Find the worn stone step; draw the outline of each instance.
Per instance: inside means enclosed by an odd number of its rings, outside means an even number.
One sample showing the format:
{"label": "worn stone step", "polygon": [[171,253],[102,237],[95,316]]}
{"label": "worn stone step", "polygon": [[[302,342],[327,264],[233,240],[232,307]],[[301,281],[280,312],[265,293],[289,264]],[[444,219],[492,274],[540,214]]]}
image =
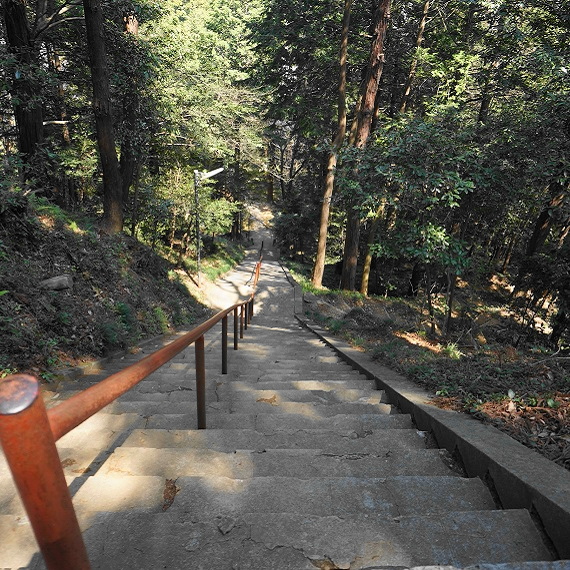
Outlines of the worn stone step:
{"label": "worn stone step", "polygon": [[[147,416],[146,427],[149,429],[165,429],[169,430],[184,429],[194,430],[197,429],[197,416],[195,412],[183,414],[158,414]],[[207,414],[207,425],[208,429],[255,429],[257,420],[256,416],[251,414],[237,414],[220,413],[209,410]]]}
{"label": "worn stone step", "polygon": [[[73,478],[89,474],[95,473],[99,468],[108,458],[113,451],[115,447],[110,447],[102,449],[98,447],[78,447],[66,448],[58,445],[58,452],[60,457],[62,468],[66,476]],[[3,455],[0,459],[0,479],[5,481],[11,478],[11,473]]]}
{"label": "worn stone step", "polygon": [[[172,401],[162,398],[157,401],[146,401],[116,400],[101,410],[105,413],[112,414],[137,413],[142,416],[148,417],[153,415],[162,414],[176,414],[195,413],[196,405],[196,401],[182,401],[173,397]],[[206,398],[206,406],[210,411],[219,413],[222,411],[229,412],[230,406],[230,402],[217,402],[213,394],[210,399]]]}
{"label": "worn stone step", "polygon": [[158,512],[169,509],[200,518],[222,516],[238,517],[243,513],[287,513],[342,517],[362,513],[390,519],[401,516],[423,515],[468,510],[487,510],[495,508],[490,493],[479,479],[463,479],[455,477],[426,477],[422,476],[377,478],[315,478],[310,480],[281,477],[263,477],[251,479],[180,477],[174,481],[156,476],[119,477],[115,476],[97,476],[86,479],[72,499],[78,511],[125,511],[134,509]]}
{"label": "worn stone step", "polygon": [[238,376],[239,380],[246,380],[252,382],[285,381],[325,381],[329,380],[344,381],[352,381],[365,380],[366,376],[353,372],[330,372],[316,373],[309,370],[304,370],[285,372],[278,372],[263,370],[257,372],[247,370],[245,374]]}
{"label": "worn stone step", "polygon": [[[321,417],[294,416],[289,414],[268,414],[222,413],[208,408],[206,421],[208,429],[253,429],[266,433],[271,433],[282,430],[309,429],[329,429],[335,431],[354,431],[359,433],[387,428],[396,429],[409,429],[413,427],[411,417],[406,414],[385,415],[381,414]],[[195,412],[189,412],[185,414],[157,414],[145,416],[146,427],[150,429],[197,429],[197,417]]]}
{"label": "worn stone step", "polygon": [[401,475],[454,475],[449,466],[449,454],[442,450],[432,449],[385,451],[378,454],[359,453],[343,454],[311,449],[282,449],[259,451],[239,451],[227,453],[203,449],[117,448],[97,472],[104,475],[158,475],[171,479],[186,476],[221,476],[238,479],[246,479],[254,477],[281,476],[309,479],[313,477],[381,477]]}
{"label": "worn stone step", "polygon": [[[324,404],[350,402],[377,404],[386,402],[385,392],[380,391],[362,390],[346,388],[331,389],[327,390],[311,389],[257,389],[258,384],[249,384],[242,382],[211,382],[207,384],[206,393],[207,401],[249,401],[253,403],[259,400],[273,401],[277,404],[284,402],[315,402]],[[142,382],[118,398],[118,402],[167,402],[196,401],[197,395],[196,388],[177,385]],[[48,403],[48,407],[54,407],[60,402],[80,393],[80,390],[57,393]],[[308,383],[312,385],[319,383]]]}
{"label": "worn stone step", "polygon": [[397,410],[389,404],[371,404],[355,402],[339,403],[307,402],[301,402],[279,401],[275,393],[267,398],[260,398],[254,401],[246,401],[234,400],[229,404],[231,412],[251,414],[263,413],[267,415],[280,414],[287,414],[295,417],[299,416],[313,418],[323,418],[340,415],[379,414],[383,415],[398,414]]}
{"label": "worn stone step", "polygon": [[[142,382],[118,398],[117,401],[122,402],[167,402],[196,401],[196,386],[191,386],[168,384],[161,384]],[[48,408],[54,407],[60,402],[68,399],[77,394],[81,393],[82,390],[73,391],[68,390],[63,392],[57,393],[55,398],[51,399],[47,405]],[[220,390],[220,386],[212,382],[206,387],[206,397],[208,401],[216,401],[221,397]]]}
{"label": "worn stone step", "polygon": [[500,564],[477,564],[473,566],[464,566],[460,568],[456,566],[428,566],[418,566],[403,568],[401,570],[570,570],[570,560],[560,560],[546,561],[542,560],[537,562],[508,562]]}
{"label": "worn stone step", "polygon": [[[73,477],[83,473],[99,456],[105,459],[112,449],[123,443],[133,429],[147,427],[147,419],[137,413],[116,415],[99,412],[82,423],[69,433],[65,435],[57,441],[57,448],[66,473]],[[0,449],[0,477],[8,477],[10,472],[3,453]]]}
{"label": "worn stone step", "polygon": [[41,563],[40,559],[39,550],[30,524],[28,518],[24,515],[12,516],[14,515],[0,513],[0,534],[1,538],[0,559],[0,568],[11,570],[34,567],[38,568]]}
{"label": "worn stone step", "polygon": [[[225,411],[230,413],[253,414],[286,414],[295,417],[322,418],[347,414],[365,414],[369,415],[397,413],[390,404],[362,404],[357,402],[341,404],[328,404],[317,402],[278,402],[272,398],[251,402],[243,401],[217,401],[215,394],[206,399],[207,410],[213,413]],[[150,416],[158,414],[176,414],[195,413],[196,407],[195,399],[182,400],[174,397],[171,401],[160,398],[156,400],[116,400],[101,410],[108,414],[138,413],[143,416]]]}
{"label": "worn stone step", "polygon": [[258,450],[290,448],[307,449],[319,449],[329,452],[336,451],[342,453],[378,453],[395,449],[426,449],[424,434],[413,429],[386,429],[373,432],[368,431],[358,432],[354,431],[310,430],[286,430],[263,433],[250,429],[235,429],[179,430],[141,429],[132,431],[124,443],[122,447],[177,448],[206,448],[218,451],[232,451],[240,449]]}
{"label": "worn stone step", "polygon": [[376,391],[376,386],[374,380],[358,379],[354,380],[289,380],[267,381],[248,382],[244,380],[228,380],[234,390],[249,390],[253,389],[268,390],[308,390],[331,391],[353,390]]}
{"label": "worn stone step", "polygon": [[[305,367],[299,370],[291,370],[279,372],[269,371],[265,368],[242,367],[233,369],[231,364],[228,369],[228,374],[221,374],[221,368],[207,369],[206,374],[207,383],[221,381],[228,382],[239,380],[252,383],[257,382],[326,382],[332,381],[350,384],[354,382],[354,387],[358,387],[359,382],[366,387],[374,387],[374,382],[368,379],[363,375],[349,369],[343,372],[333,370],[327,371],[315,371]],[[186,386],[191,388],[195,386],[195,372],[192,365],[186,370],[176,370],[166,371],[162,369],[153,373],[143,380],[139,385],[150,383],[154,385],[172,384]],[[84,376],[76,380],[65,382],[59,391],[82,390],[107,378],[111,372],[105,374]]]}
{"label": "worn stone step", "polygon": [[[0,476],[0,514],[5,515],[11,515],[23,519],[27,517],[14,482],[11,476]],[[67,482],[68,487],[72,487],[77,479],[81,479],[85,481],[88,478],[73,475],[71,476],[66,474],[65,478]]]}
{"label": "worn stone step", "polygon": [[256,430],[266,433],[271,433],[277,430],[298,429],[329,429],[334,430],[363,432],[387,428],[412,428],[413,424],[410,416],[406,414],[396,414],[392,415],[378,414],[340,415],[327,417],[284,414],[258,414],[255,418],[254,426]]}
{"label": "worn stone step", "polygon": [[287,390],[255,389],[252,385],[248,386],[241,382],[239,386],[231,385],[220,386],[218,392],[221,399],[230,398],[235,401],[255,403],[261,401],[273,402],[276,406],[288,402],[313,402],[322,404],[360,403],[365,404],[380,404],[386,401],[385,394],[379,391],[349,389],[333,390]]}
{"label": "worn stone step", "polygon": [[[461,569],[470,565],[510,563],[516,568],[516,564],[531,561],[551,561],[551,556],[542,543],[527,511],[468,511],[425,516],[397,517],[389,521],[368,515],[355,515],[350,517],[297,515],[286,513],[246,513],[238,518],[228,517],[192,519],[173,511],[158,514],[117,512],[86,515],[81,521],[93,570],[157,568],[202,568],[210,570],[226,570],[231,567],[243,570],[312,570],[316,568],[348,568],[355,570],[378,568],[406,568],[423,565],[455,566]],[[22,550],[33,550],[22,540]],[[26,553],[19,551],[20,560],[25,559]],[[39,569],[41,565],[31,565],[30,568]]]}

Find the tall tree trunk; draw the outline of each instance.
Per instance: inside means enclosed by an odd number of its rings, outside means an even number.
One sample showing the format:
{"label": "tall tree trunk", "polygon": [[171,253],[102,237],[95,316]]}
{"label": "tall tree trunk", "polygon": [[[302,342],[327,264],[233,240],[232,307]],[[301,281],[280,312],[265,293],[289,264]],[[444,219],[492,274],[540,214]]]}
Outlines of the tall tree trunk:
{"label": "tall tree trunk", "polygon": [[422,16],[419,23],[414,56],[411,63],[407,79],[404,87],[404,91],[400,105],[399,113],[404,113],[408,105],[412,87],[418,64],[418,58],[417,53],[420,48],[423,41],[426,22],[430,7],[430,0],[426,0],[424,4]]}
{"label": "tall tree trunk", "polygon": [[241,147],[239,141],[234,148],[233,180],[233,190],[234,200],[240,204],[240,210],[234,214],[234,217],[232,229],[232,237],[235,239],[241,239],[242,235],[242,221],[243,223],[241,208],[242,208],[241,201]]}
{"label": "tall tree trunk", "polygon": [[551,184],[551,196],[548,203],[541,212],[537,219],[532,235],[528,242],[525,254],[528,258],[533,255],[543,246],[547,239],[553,224],[553,213],[562,206],[565,200],[567,191],[560,183],[556,182]]}
{"label": "tall tree trunk", "polygon": [[[65,102],[65,85],[62,81],[58,80],[58,86],[55,95],[57,111],[61,122],[61,137],[64,146],[69,146],[71,142],[71,136],[68,124],[68,119],[67,108]],[[62,65],[60,57],[56,50],[52,47],[48,45],[49,62],[53,72],[56,76],[62,73]]]}
{"label": "tall tree trunk", "polygon": [[379,207],[375,215],[369,232],[366,249],[366,253],[364,261],[363,268],[360,293],[366,296],[368,295],[370,271],[371,269],[373,255],[372,254],[372,247],[375,241],[380,221],[384,211],[384,202]]}
{"label": "tall tree trunk", "polygon": [[428,312],[430,319],[430,333],[432,337],[435,337],[436,331],[436,326],[435,315],[432,298],[432,290],[433,286],[432,277],[431,267],[428,262],[426,266],[426,292],[428,307]]}
{"label": "tall tree trunk", "polygon": [[340,285],[341,289],[348,290],[355,290],[356,272],[358,257],[360,230],[360,213],[357,208],[353,206],[348,212],[346,227],[346,231],[343,258],[343,265]]}
{"label": "tall tree trunk", "polygon": [[372,122],[375,104],[376,95],[385,60],[384,47],[384,43],[388,24],[390,16],[390,0],[376,0],[372,23],[373,35],[368,66],[365,79],[363,83],[361,92],[362,96],[362,103],[357,114],[358,121],[355,144],[356,148],[363,148],[367,144]]}
{"label": "tall tree trunk", "polygon": [[103,32],[103,14],[100,0],[83,0],[86,28],[86,35],[89,52],[93,89],[93,106],[96,123],[97,138],[103,174],[103,216],[100,226],[101,232],[111,234],[123,231],[123,208],[121,180],[115,144],[111,106],[109,79]]}
{"label": "tall tree trunk", "polygon": [[[129,201],[129,192],[139,168],[139,157],[136,149],[133,143],[134,134],[138,128],[138,119],[140,103],[139,89],[135,70],[131,77],[127,77],[128,89],[123,95],[123,106],[125,134],[121,144],[119,167],[120,171],[122,190],[121,190],[123,205],[127,205]],[[139,24],[135,14],[131,12],[125,12],[123,15],[123,32],[135,36],[138,34]]]}
{"label": "tall tree trunk", "polygon": [[447,307],[443,330],[443,335],[446,336],[449,334],[451,325],[453,312],[453,305],[455,297],[456,288],[457,280],[457,274],[449,268],[447,272],[448,289],[447,294]]}
{"label": "tall tree trunk", "polygon": [[265,146],[265,164],[266,162],[265,171],[266,200],[271,204],[274,203],[274,186],[273,163],[273,155],[271,151],[270,143],[268,141]]}
{"label": "tall tree trunk", "polygon": [[33,69],[38,63],[33,43],[32,35],[26,13],[26,2],[22,0],[5,0],[3,4],[3,17],[5,26],[8,49],[15,59],[16,65],[11,87],[12,98],[18,135],[18,146],[25,164],[30,164],[36,151],[43,140],[43,112],[40,94],[40,86],[33,78]]}
{"label": "tall tree trunk", "polygon": [[[357,114],[357,124],[354,139],[354,146],[359,149],[366,146],[370,134],[375,105],[376,95],[385,60],[384,49],[384,44],[390,13],[390,0],[377,0],[374,4],[374,10],[372,20],[372,41],[369,60],[365,78],[362,84],[360,102]],[[360,215],[356,201],[352,200],[348,207],[346,234],[343,258],[343,267],[341,279],[341,288],[353,290],[355,285],[358,256],[360,228]]]}
{"label": "tall tree trunk", "polygon": [[338,99],[338,122],[337,131],[327,162],[324,182],[323,203],[322,201],[317,252],[312,275],[312,284],[316,287],[321,287],[324,270],[326,254],[326,247],[331,200],[334,188],[334,183],[338,152],[342,146],[346,132],[347,118],[346,95],[347,71],[347,52],[352,0],[345,0],[342,25],[339,58],[340,69],[339,74]]}

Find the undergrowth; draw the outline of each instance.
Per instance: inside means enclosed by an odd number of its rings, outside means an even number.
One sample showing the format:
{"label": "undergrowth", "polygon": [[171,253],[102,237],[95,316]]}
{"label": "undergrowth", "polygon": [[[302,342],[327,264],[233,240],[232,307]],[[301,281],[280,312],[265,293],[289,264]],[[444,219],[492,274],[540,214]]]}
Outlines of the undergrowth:
{"label": "undergrowth", "polygon": [[[183,260],[183,267],[133,238],[123,234],[110,237],[97,234],[95,220],[86,216],[75,216],[42,198],[2,192],[0,212],[0,376],[21,371],[30,371],[48,380],[57,369],[76,364],[118,350],[136,346],[142,339],[171,332],[178,327],[186,327],[206,319],[210,312],[193,297],[195,275],[191,261]],[[210,280],[227,271],[242,258],[242,247],[219,241],[206,254],[202,266],[204,276]],[[51,290],[42,283],[46,279],[65,275],[70,277],[71,287]]]}
{"label": "undergrowth", "polygon": [[[457,306],[448,337],[437,331],[434,336],[424,300],[420,298],[365,297],[361,295],[326,289],[315,290],[310,283],[306,268],[292,266],[291,270],[305,292],[307,314],[336,335],[342,336],[353,345],[369,352],[374,359],[395,370],[430,392],[436,405],[468,413],[486,422],[492,423],[518,440],[570,469],[570,361],[540,342],[540,334],[521,342],[516,320],[508,316],[508,309],[499,303],[480,302],[474,289],[463,293],[465,307]],[[441,322],[445,314],[444,300],[435,297],[437,319]]]}

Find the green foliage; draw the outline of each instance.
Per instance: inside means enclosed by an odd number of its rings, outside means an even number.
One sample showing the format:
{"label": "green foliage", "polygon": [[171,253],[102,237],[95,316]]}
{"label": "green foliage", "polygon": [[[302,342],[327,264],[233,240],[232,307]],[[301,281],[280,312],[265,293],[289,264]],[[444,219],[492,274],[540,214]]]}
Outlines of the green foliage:
{"label": "green foliage", "polygon": [[442,353],[449,358],[455,360],[460,360],[464,355],[459,348],[456,343],[448,343],[442,348]]}
{"label": "green foliage", "polygon": [[167,317],[163,310],[161,306],[157,306],[153,308],[152,313],[157,327],[160,333],[165,334],[170,331],[170,325]]}
{"label": "green foliage", "polygon": [[203,260],[202,267],[203,272],[210,281],[214,281],[221,276],[225,274],[233,268],[244,259],[244,251],[242,247],[226,240],[221,239],[216,241],[214,245],[214,250]]}

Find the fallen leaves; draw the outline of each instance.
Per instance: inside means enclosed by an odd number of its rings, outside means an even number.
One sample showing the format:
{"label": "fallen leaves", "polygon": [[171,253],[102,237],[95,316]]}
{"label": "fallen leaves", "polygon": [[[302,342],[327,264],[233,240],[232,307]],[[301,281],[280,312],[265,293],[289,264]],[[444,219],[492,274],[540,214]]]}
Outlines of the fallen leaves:
{"label": "fallen leaves", "polygon": [[166,479],[165,484],[163,495],[163,500],[164,498],[162,509],[164,511],[168,510],[172,505],[174,501],[176,494],[181,490],[176,484],[177,479]]}

